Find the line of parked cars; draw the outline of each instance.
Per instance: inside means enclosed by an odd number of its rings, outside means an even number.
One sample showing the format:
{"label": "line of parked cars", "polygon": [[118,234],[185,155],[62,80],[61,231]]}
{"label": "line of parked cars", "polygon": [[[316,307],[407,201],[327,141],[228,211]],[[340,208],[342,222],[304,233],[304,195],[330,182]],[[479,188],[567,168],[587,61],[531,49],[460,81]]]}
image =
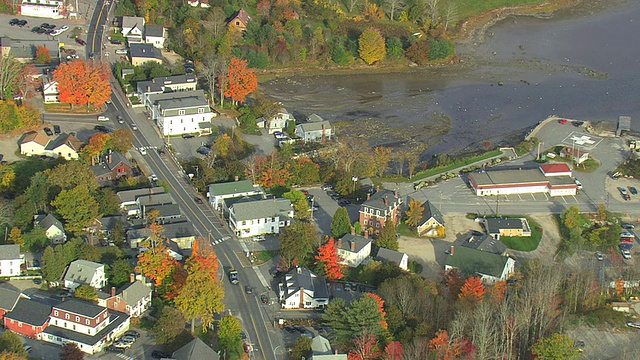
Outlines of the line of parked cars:
{"label": "line of parked cars", "polygon": [[28,24],[27,20],[19,20],[21,19],[14,18],[9,21],[9,25],[14,26],[24,27],[25,26]]}
{"label": "line of parked cars", "polygon": [[639,194],[637,188],[633,187],[634,186],[630,186],[626,188],[622,187],[618,187],[618,189],[621,194],[622,198],[626,201],[632,200],[630,194],[635,195]]}
{"label": "line of parked cars", "polygon": [[630,231],[634,229],[634,224],[623,224],[622,226],[624,230],[620,235],[620,242],[619,247],[622,255],[624,259],[631,259],[631,255],[630,251],[632,248],[635,241],[635,234]]}
{"label": "line of parked cars", "polygon": [[131,347],[140,336],[139,332],[133,330],[129,330],[124,333],[122,337],[121,337],[115,342],[107,348],[107,351],[123,353],[127,349]]}

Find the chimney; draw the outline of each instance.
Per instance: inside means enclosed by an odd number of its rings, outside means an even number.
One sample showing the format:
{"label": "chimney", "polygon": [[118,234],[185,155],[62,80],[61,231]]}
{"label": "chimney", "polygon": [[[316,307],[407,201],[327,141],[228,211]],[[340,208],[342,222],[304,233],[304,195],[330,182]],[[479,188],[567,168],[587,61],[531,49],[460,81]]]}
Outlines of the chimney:
{"label": "chimney", "polygon": [[133,273],[131,273],[130,276],[130,282],[132,283],[136,281],[136,275]]}
{"label": "chimney", "polygon": [[354,252],[355,252],[356,248],[356,244],[355,241],[351,241],[350,243],[351,247],[351,251]]}
{"label": "chimney", "polygon": [[354,235],[355,235],[355,228],[353,227],[351,227],[351,234]]}
{"label": "chimney", "polygon": [[116,289],[115,287],[111,287],[111,295],[112,297],[116,295]]}
{"label": "chimney", "polygon": [[368,230],[365,230],[364,232],[364,236],[367,240],[368,238]]}
{"label": "chimney", "polygon": [[150,92],[151,89],[150,86],[147,86],[147,92]]}
{"label": "chimney", "polygon": [[395,198],[399,198],[399,193],[396,189],[394,192],[394,194]]}
{"label": "chimney", "polygon": [[378,184],[376,187],[376,192],[379,192],[380,191],[380,187]]}
{"label": "chimney", "polygon": [[236,175],[234,178],[234,181],[237,181],[235,182],[239,181],[239,176]]}
{"label": "chimney", "polygon": [[369,193],[367,193],[367,201],[370,200],[371,194]]}
{"label": "chimney", "polygon": [[341,248],[342,246],[342,239],[338,239],[337,244],[337,248]]}
{"label": "chimney", "polygon": [[300,296],[299,307],[302,308],[303,308],[305,303],[304,298],[304,288],[302,287],[300,287]]}
{"label": "chimney", "polygon": [[112,155],[110,154],[107,156],[108,164],[111,164],[112,162]]}
{"label": "chimney", "polygon": [[450,255],[453,256],[454,254],[454,247],[455,246],[451,245],[450,250]]}
{"label": "chimney", "polygon": [[149,189],[149,194],[152,195],[154,194],[154,189],[152,188]]}
{"label": "chimney", "polygon": [[385,195],[384,200],[385,207],[386,206],[388,206],[388,199]]}

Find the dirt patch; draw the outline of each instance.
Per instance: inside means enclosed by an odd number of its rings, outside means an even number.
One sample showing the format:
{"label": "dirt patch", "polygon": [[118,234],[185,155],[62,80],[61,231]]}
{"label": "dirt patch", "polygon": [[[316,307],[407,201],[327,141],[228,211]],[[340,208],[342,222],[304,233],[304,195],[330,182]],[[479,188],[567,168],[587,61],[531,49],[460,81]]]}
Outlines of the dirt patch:
{"label": "dirt patch", "polygon": [[636,345],[640,339],[640,332],[636,331],[632,331],[613,329],[603,330],[586,326],[580,326],[568,330],[567,334],[576,340],[580,340],[585,342],[584,352],[582,353],[584,359],[638,359],[640,356],[640,348]]}
{"label": "dirt patch", "polygon": [[509,253],[518,259],[528,260],[535,259],[544,259],[546,260],[553,259],[561,242],[561,237],[555,218],[550,214],[538,214],[536,215],[527,215],[532,219],[538,223],[542,227],[543,231],[542,237],[538,246],[535,250],[527,252],[523,251],[509,250]]}
{"label": "dirt patch", "polygon": [[18,135],[15,135],[11,137],[0,137],[0,147],[2,156],[2,160],[10,163],[16,161],[20,160],[20,157],[15,154],[18,152],[18,141],[22,135],[22,134]]}

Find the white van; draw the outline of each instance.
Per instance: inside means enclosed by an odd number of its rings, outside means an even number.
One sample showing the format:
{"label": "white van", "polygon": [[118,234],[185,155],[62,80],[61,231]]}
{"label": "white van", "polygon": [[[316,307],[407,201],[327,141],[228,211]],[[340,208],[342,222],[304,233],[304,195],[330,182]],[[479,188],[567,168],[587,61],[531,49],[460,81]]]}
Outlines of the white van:
{"label": "white van", "polygon": [[110,120],[109,117],[102,115],[101,115],[97,117],[97,120],[101,122],[106,122]]}
{"label": "white van", "polygon": [[124,49],[119,49],[115,50],[115,53],[119,55],[126,55],[128,52],[128,50],[123,48]]}

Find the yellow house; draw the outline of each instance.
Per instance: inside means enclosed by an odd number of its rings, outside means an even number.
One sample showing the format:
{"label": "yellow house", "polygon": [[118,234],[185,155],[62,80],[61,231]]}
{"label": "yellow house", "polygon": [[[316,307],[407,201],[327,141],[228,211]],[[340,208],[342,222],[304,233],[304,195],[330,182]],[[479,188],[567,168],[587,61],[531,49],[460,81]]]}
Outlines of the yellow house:
{"label": "yellow house", "polygon": [[424,209],[422,217],[417,227],[417,231],[420,236],[433,237],[444,237],[445,231],[444,222],[443,217],[441,213],[431,202],[427,200],[422,205]]}
{"label": "yellow house", "polygon": [[512,237],[531,237],[531,230],[526,218],[504,218],[500,217],[498,218],[486,218],[478,219],[475,221],[482,223],[488,234],[498,241],[501,236]]}

